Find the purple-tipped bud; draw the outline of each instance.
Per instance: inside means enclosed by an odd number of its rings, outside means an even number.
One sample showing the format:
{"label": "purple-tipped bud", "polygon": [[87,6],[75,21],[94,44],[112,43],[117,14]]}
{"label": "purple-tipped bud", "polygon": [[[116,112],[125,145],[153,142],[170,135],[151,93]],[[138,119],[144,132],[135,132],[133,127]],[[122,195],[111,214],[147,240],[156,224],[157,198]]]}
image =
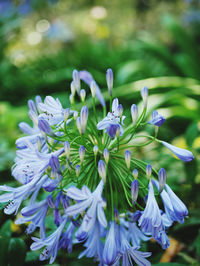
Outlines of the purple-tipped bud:
{"label": "purple-tipped bud", "polygon": [[80,114],[81,124],[81,131],[83,135],[85,133],[88,117],[88,110],[87,106],[83,106],[85,107],[82,107]]}
{"label": "purple-tipped bud", "polygon": [[37,114],[37,110],[35,104],[33,100],[28,100],[28,104],[29,110],[30,110]]}
{"label": "purple-tipped bud", "polygon": [[96,94],[97,86],[95,81],[93,80],[91,83],[90,88],[93,99],[94,98]]}
{"label": "purple-tipped bud", "polygon": [[158,176],[159,180],[159,184],[160,192],[162,192],[164,188],[166,181],[166,172],[164,168],[161,168],[159,171]]}
{"label": "purple-tipped bud", "polygon": [[194,159],[194,157],[192,153],[192,152],[189,151],[185,149],[179,148],[170,144],[166,142],[162,141],[162,144],[166,147],[172,152],[180,159],[185,162],[189,162]]}
{"label": "purple-tipped bud", "polygon": [[125,160],[127,168],[130,169],[131,156],[131,152],[128,150],[126,150],[125,153]]}
{"label": "purple-tipped bud", "polygon": [[75,104],[74,103],[74,96],[71,94],[70,93],[69,100],[71,105]]}
{"label": "purple-tipped bud", "polygon": [[76,91],[75,84],[74,86],[74,81],[72,81],[71,84],[71,95],[74,96]]}
{"label": "purple-tipped bud", "polygon": [[67,159],[69,159],[70,153],[70,143],[67,141],[65,141],[64,146],[64,148]]}
{"label": "purple-tipped bud", "polygon": [[118,125],[116,132],[116,137],[119,138],[120,136],[120,127]]}
{"label": "purple-tipped bud", "polygon": [[122,117],[123,111],[123,107],[120,103],[117,108],[118,113],[120,117]]}
{"label": "purple-tipped bud", "polygon": [[81,101],[84,102],[85,100],[86,95],[86,91],[83,89],[81,89],[80,94]]}
{"label": "purple-tipped bud", "polygon": [[113,73],[112,69],[109,68],[106,73],[106,79],[109,93],[110,97],[112,95],[113,83]]}
{"label": "purple-tipped bud", "polygon": [[136,169],[135,168],[132,172],[133,177],[136,179],[137,179],[138,175],[138,170]]}
{"label": "purple-tipped bud", "polygon": [[131,109],[131,113],[133,125],[135,126],[137,121],[138,115],[138,110],[136,104],[132,104]]}
{"label": "purple-tipped bud", "polygon": [[73,116],[75,120],[76,120],[78,116],[78,112],[76,111],[74,111]]}
{"label": "purple-tipped bud", "polygon": [[148,88],[147,87],[143,87],[141,90],[141,94],[143,101],[144,106],[146,109],[147,105],[148,93]]}
{"label": "purple-tipped bud", "polygon": [[52,169],[53,172],[59,172],[60,170],[60,165],[59,160],[57,156],[52,155],[49,161],[49,164]]}
{"label": "purple-tipped bud", "polygon": [[77,117],[76,122],[76,126],[80,134],[81,134],[81,121],[80,117]]}
{"label": "purple-tipped bud", "polygon": [[146,168],[146,174],[148,179],[149,179],[152,173],[152,167],[149,163]]}
{"label": "purple-tipped bud", "polygon": [[98,165],[98,172],[104,183],[106,182],[106,166],[103,160],[99,160]]}
{"label": "purple-tipped bud", "polygon": [[150,120],[149,119],[148,124],[150,124],[160,127],[165,121],[165,119],[162,115],[158,114],[158,113],[155,109],[152,113],[152,120]]}
{"label": "purple-tipped bud", "polygon": [[38,128],[45,133],[49,134],[53,132],[52,131],[50,126],[48,122],[43,118],[39,118],[38,121]]}
{"label": "purple-tipped bud", "polygon": [[36,113],[30,110],[29,112],[29,116],[31,120],[32,120],[35,125],[38,125],[38,117]]}
{"label": "purple-tipped bud", "polygon": [[134,179],[132,183],[131,184],[131,192],[132,202],[134,206],[136,202],[138,197],[139,188],[139,184],[138,180]]}
{"label": "purple-tipped bud", "polygon": [[76,175],[76,177],[79,177],[80,173],[80,165],[76,165],[75,169]]}
{"label": "purple-tipped bud", "polygon": [[73,73],[73,77],[74,85],[79,95],[80,89],[80,76],[78,71],[76,70],[74,70]]}
{"label": "purple-tipped bud", "polygon": [[79,148],[79,152],[80,162],[83,163],[85,154],[85,148],[86,147],[82,146]]}
{"label": "purple-tipped bud", "polygon": [[109,160],[109,150],[108,149],[104,149],[103,154],[106,164],[108,164]]}
{"label": "purple-tipped bud", "polygon": [[66,122],[68,119],[70,115],[70,110],[71,109],[67,108],[64,110],[64,121]]}
{"label": "purple-tipped bud", "polygon": [[96,156],[99,150],[98,146],[96,144],[93,148],[94,155]]}

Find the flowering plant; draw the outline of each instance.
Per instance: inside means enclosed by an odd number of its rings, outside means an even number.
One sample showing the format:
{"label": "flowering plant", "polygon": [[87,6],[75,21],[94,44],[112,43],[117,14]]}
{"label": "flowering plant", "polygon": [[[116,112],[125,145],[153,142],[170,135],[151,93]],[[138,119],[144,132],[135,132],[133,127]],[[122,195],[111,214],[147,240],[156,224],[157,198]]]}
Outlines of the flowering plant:
{"label": "flowering plant", "polygon": [[[3,211],[7,214],[17,214],[20,210],[21,216],[14,222],[18,224],[29,223],[26,232],[30,234],[39,228],[40,238],[33,237],[32,250],[44,248],[40,256],[40,260],[50,259],[50,264],[55,261],[58,249],[66,249],[70,253],[75,243],[82,243],[85,248],[79,257],[92,257],[102,265],[132,265],[132,260],[138,265],[151,265],[147,259],[152,253],[139,251],[141,242],[154,238],[165,250],[170,244],[166,231],[175,222],[183,223],[185,218],[188,214],[187,208],[166,183],[166,171],[162,167],[158,172],[149,164],[133,156],[131,152],[137,146],[143,147],[155,141],[163,145],[183,161],[188,162],[194,158],[191,152],[174,146],[157,138],[159,128],[165,122],[165,118],[156,111],[152,111],[152,120],[146,121],[146,116],[148,97],[148,91],[147,87],[142,88],[141,93],[143,104],[143,109],[140,114],[137,107],[134,103],[129,110],[132,120],[131,125],[126,125],[123,109],[117,98],[112,99],[113,81],[113,71],[108,68],[106,78],[110,100],[109,110],[107,114],[105,101],[97,84],[89,72],[73,70],[73,80],[71,84],[70,107],[64,109],[59,100],[47,95],[43,103],[40,97],[36,95],[35,104],[32,100],[28,100],[29,116],[33,123],[33,128],[23,122],[18,126],[27,135],[16,140],[18,151],[12,171],[14,178],[20,182],[21,186],[14,188],[6,185],[0,186],[0,190],[4,192],[0,197],[0,202],[9,202]],[[85,103],[86,91],[81,88],[81,79],[89,85],[92,97],[93,109],[89,111]],[[45,220],[48,215],[53,215],[57,229],[47,237],[45,227]],[[140,134],[139,129],[148,124],[155,126],[155,136]],[[97,113],[95,101],[99,99],[103,109],[103,118]],[[42,202],[37,200],[40,193],[44,193]],[[162,209],[157,202],[158,197],[162,198]],[[19,210],[24,200],[28,205]],[[80,97],[81,103],[77,105],[76,100]],[[141,137],[142,141],[137,142]]]}

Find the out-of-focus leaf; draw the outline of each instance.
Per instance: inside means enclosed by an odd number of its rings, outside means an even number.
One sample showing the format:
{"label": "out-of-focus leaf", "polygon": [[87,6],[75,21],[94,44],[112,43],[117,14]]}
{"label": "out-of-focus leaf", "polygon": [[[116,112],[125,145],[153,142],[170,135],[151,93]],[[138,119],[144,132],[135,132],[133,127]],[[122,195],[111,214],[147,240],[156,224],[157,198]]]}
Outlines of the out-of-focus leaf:
{"label": "out-of-focus leaf", "polygon": [[188,128],[185,134],[185,136],[187,143],[188,146],[191,147],[194,141],[198,135],[198,127],[196,123],[192,123]]}
{"label": "out-of-focus leaf", "polygon": [[25,262],[26,260],[26,262],[37,261],[39,260],[39,257],[41,252],[37,250],[38,251],[28,251],[26,254]]}
{"label": "out-of-focus leaf", "polygon": [[8,261],[10,266],[23,266],[24,264],[25,259],[26,255],[26,246],[24,242],[21,238],[12,238],[10,241],[8,249]]}
{"label": "out-of-focus leaf", "polygon": [[11,234],[11,220],[7,220],[3,225],[0,230],[0,265],[7,265],[8,261],[8,248],[10,240]]}

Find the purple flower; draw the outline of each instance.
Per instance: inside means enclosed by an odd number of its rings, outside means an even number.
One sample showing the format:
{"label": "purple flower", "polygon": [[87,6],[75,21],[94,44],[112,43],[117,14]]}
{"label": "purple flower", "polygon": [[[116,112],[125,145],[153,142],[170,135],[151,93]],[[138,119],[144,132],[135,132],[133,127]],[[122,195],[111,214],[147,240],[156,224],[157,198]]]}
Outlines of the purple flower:
{"label": "purple flower", "polygon": [[31,204],[21,210],[21,214],[25,217],[20,218],[15,221],[15,224],[23,224],[29,222],[31,222],[25,231],[29,234],[31,234],[34,230],[35,232],[36,227],[39,227],[40,229],[40,236],[43,240],[46,236],[45,229],[45,220],[47,212],[47,211],[49,207],[47,200],[46,199],[40,202]]}
{"label": "purple flower", "polygon": [[72,252],[73,237],[75,229],[76,228],[74,224],[72,223],[74,222],[70,222],[66,230],[63,234],[61,239],[59,243],[59,249],[62,248],[64,249],[67,248],[69,254],[70,253]]}
{"label": "purple flower", "polygon": [[[118,108],[119,104],[118,100],[116,97],[113,101],[112,106],[112,113],[109,112],[105,118],[97,124],[97,129],[100,130],[106,129],[106,131],[112,139],[116,134],[118,127],[120,127],[120,136],[124,135],[123,134],[123,129],[120,123],[120,116]],[[125,116],[122,116],[121,121],[122,125],[125,118]]]}
{"label": "purple flower", "polygon": [[180,159],[185,162],[189,162],[194,159],[194,158],[193,154],[189,151],[181,148],[179,148],[168,143],[164,141],[162,141],[162,144],[178,157]]}
{"label": "purple flower", "polygon": [[101,226],[105,227],[107,226],[107,222],[105,216],[103,208],[105,205],[105,203],[102,198],[101,193],[102,195],[103,185],[103,181],[100,181],[99,185],[97,187],[93,193],[91,193],[89,189],[85,186],[83,186],[81,190],[73,186],[69,188],[66,192],[68,197],[77,201],[79,202],[74,205],[69,207],[68,207],[65,212],[67,216],[75,216],[81,213],[85,210],[88,209],[85,214],[81,225],[81,229],[79,231],[88,233],[87,232],[95,225],[96,218],[98,220],[101,225]]}
{"label": "purple flower", "polygon": [[30,246],[31,250],[37,250],[45,246],[47,247],[43,250],[43,251],[40,256],[40,260],[42,261],[47,259],[51,256],[49,263],[51,264],[55,261],[57,254],[59,243],[60,238],[63,230],[65,226],[67,221],[67,217],[64,216],[62,222],[55,232],[45,239],[40,239],[33,237],[32,238],[35,242]]}
{"label": "purple flower", "polygon": [[115,234],[116,234],[115,227],[115,223],[113,220],[110,224],[110,227],[106,237],[105,245],[103,251],[103,262],[107,265],[113,265],[115,263],[117,255],[117,248]]}
{"label": "purple flower", "polygon": [[152,113],[152,120],[150,120],[149,119],[148,124],[150,124],[160,127],[165,121],[165,119],[162,115],[158,114],[158,113],[155,109]]}
{"label": "purple flower", "polygon": [[43,117],[40,117],[38,120],[38,128],[43,132],[48,134],[52,134],[53,133],[51,128],[48,122],[47,123],[47,119],[46,121]]}
{"label": "purple flower", "polygon": [[142,214],[139,219],[139,225],[144,233],[149,234],[150,234],[155,238],[159,232],[164,230],[164,226],[163,226],[161,214],[157,203],[154,195],[154,191],[152,183],[152,181],[150,181],[149,184],[149,189],[147,201],[146,206]]}
{"label": "purple flower", "polygon": [[132,244],[133,247],[137,247],[140,246],[141,239],[143,241],[148,241],[150,238],[145,235],[144,234],[138,227],[135,222],[129,222],[128,225],[128,239]]}

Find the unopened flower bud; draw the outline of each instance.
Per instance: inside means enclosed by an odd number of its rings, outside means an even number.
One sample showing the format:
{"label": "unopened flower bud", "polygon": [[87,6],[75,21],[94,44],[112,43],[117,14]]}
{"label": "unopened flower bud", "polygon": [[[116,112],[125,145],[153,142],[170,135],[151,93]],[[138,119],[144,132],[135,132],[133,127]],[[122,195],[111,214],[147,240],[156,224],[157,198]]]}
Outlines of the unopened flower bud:
{"label": "unopened flower bud", "polygon": [[83,89],[81,89],[80,94],[81,101],[84,102],[85,100],[86,95],[86,91]]}
{"label": "unopened flower bud", "polygon": [[139,187],[139,183],[137,179],[134,179],[132,183],[131,184],[131,192],[132,202],[134,206],[136,202],[138,197]]}
{"label": "unopened flower bud", "polygon": [[81,129],[82,134],[86,133],[85,132],[88,118],[88,110],[87,106],[83,106],[85,107],[82,107],[80,114]]}
{"label": "unopened flower bud", "polygon": [[159,181],[159,185],[160,191],[161,193],[164,188],[166,181],[166,172],[164,168],[161,168],[159,171],[158,175]]}
{"label": "unopened flower bud", "polygon": [[93,80],[91,83],[90,88],[93,99],[94,98],[96,94],[96,82]]}
{"label": "unopened flower bud", "polygon": [[35,125],[38,125],[38,117],[36,113],[31,110],[29,112],[29,116],[31,120],[32,120]]}
{"label": "unopened flower bud", "polygon": [[68,141],[65,141],[64,146],[64,148],[67,159],[69,159],[70,153],[70,145]]}
{"label": "unopened flower bud", "polygon": [[75,169],[76,175],[76,177],[79,177],[80,173],[80,165],[76,165]]}
{"label": "unopened flower bud", "polygon": [[79,132],[81,135],[81,121],[80,117],[77,117],[76,121],[76,125]]}
{"label": "unopened flower bud", "polygon": [[84,159],[85,153],[85,148],[86,147],[82,146],[79,148],[79,153],[80,161],[82,164]]}
{"label": "unopened flower bud", "polygon": [[71,109],[67,108],[64,110],[64,121],[66,122],[68,119],[70,115],[70,110]]}
{"label": "unopened flower bud", "polygon": [[132,104],[131,109],[131,114],[132,118],[133,126],[135,126],[137,121],[138,115],[138,110],[136,104]]}
{"label": "unopened flower bud", "polygon": [[123,111],[123,107],[120,103],[117,108],[118,112],[120,117],[122,117]]}
{"label": "unopened flower bud", "polygon": [[138,175],[138,170],[136,169],[135,168],[132,172],[133,177],[136,179],[137,179]]}
{"label": "unopened flower bud", "polygon": [[106,164],[108,164],[109,160],[109,150],[108,149],[104,149],[103,154]]}
{"label": "unopened flower bud", "polygon": [[152,167],[149,163],[146,168],[146,174],[148,179],[149,179],[152,173]]}
{"label": "unopened flower bud", "polygon": [[80,76],[78,71],[76,70],[74,70],[73,73],[73,77],[74,85],[76,89],[76,90],[78,93],[79,95],[80,91]]}
{"label": "unopened flower bud", "polygon": [[74,111],[73,116],[75,120],[76,120],[78,116],[78,112],[76,111]]}
{"label": "unopened flower bud", "polygon": [[30,110],[37,114],[37,110],[35,104],[33,100],[28,100],[28,104],[29,110]]}
{"label": "unopened flower bud", "polygon": [[106,79],[109,93],[110,97],[112,95],[113,83],[113,73],[112,69],[109,68],[106,73]]}
{"label": "unopened flower bud", "polygon": [[125,153],[125,160],[127,168],[130,169],[131,156],[131,152],[128,150],[126,150]]}
{"label": "unopened flower bud", "polygon": [[75,84],[74,86],[74,81],[72,81],[71,84],[71,95],[74,96],[76,91]]}
{"label": "unopened flower bud", "polygon": [[60,170],[60,165],[59,160],[57,156],[52,155],[49,161],[49,165],[51,166],[53,172],[56,173],[54,172],[59,172]]}
{"label": "unopened flower bud", "polygon": [[40,114],[42,111],[39,107],[40,103],[42,103],[42,101],[41,96],[37,95],[35,98],[35,100],[36,106]]}
{"label": "unopened flower bud", "polygon": [[148,88],[147,87],[143,87],[141,90],[141,94],[143,101],[144,106],[146,109],[147,105],[148,93]]}
{"label": "unopened flower bud", "polygon": [[98,163],[98,170],[99,174],[105,184],[106,178],[106,168],[105,164],[103,160],[100,160]]}
{"label": "unopened flower bud", "polygon": [[51,128],[48,122],[43,118],[39,118],[38,121],[38,128],[42,131],[47,134],[51,134],[52,132]]}
{"label": "unopened flower bud", "polygon": [[98,146],[96,144],[93,148],[94,155],[96,156],[99,150]]}
{"label": "unopened flower bud", "polygon": [[74,96],[71,94],[70,93],[69,100],[71,105],[75,104],[74,103]]}
{"label": "unopened flower bud", "polygon": [[116,137],[119,138],[120,136],[120,127],[118,125],[116,132]]}

